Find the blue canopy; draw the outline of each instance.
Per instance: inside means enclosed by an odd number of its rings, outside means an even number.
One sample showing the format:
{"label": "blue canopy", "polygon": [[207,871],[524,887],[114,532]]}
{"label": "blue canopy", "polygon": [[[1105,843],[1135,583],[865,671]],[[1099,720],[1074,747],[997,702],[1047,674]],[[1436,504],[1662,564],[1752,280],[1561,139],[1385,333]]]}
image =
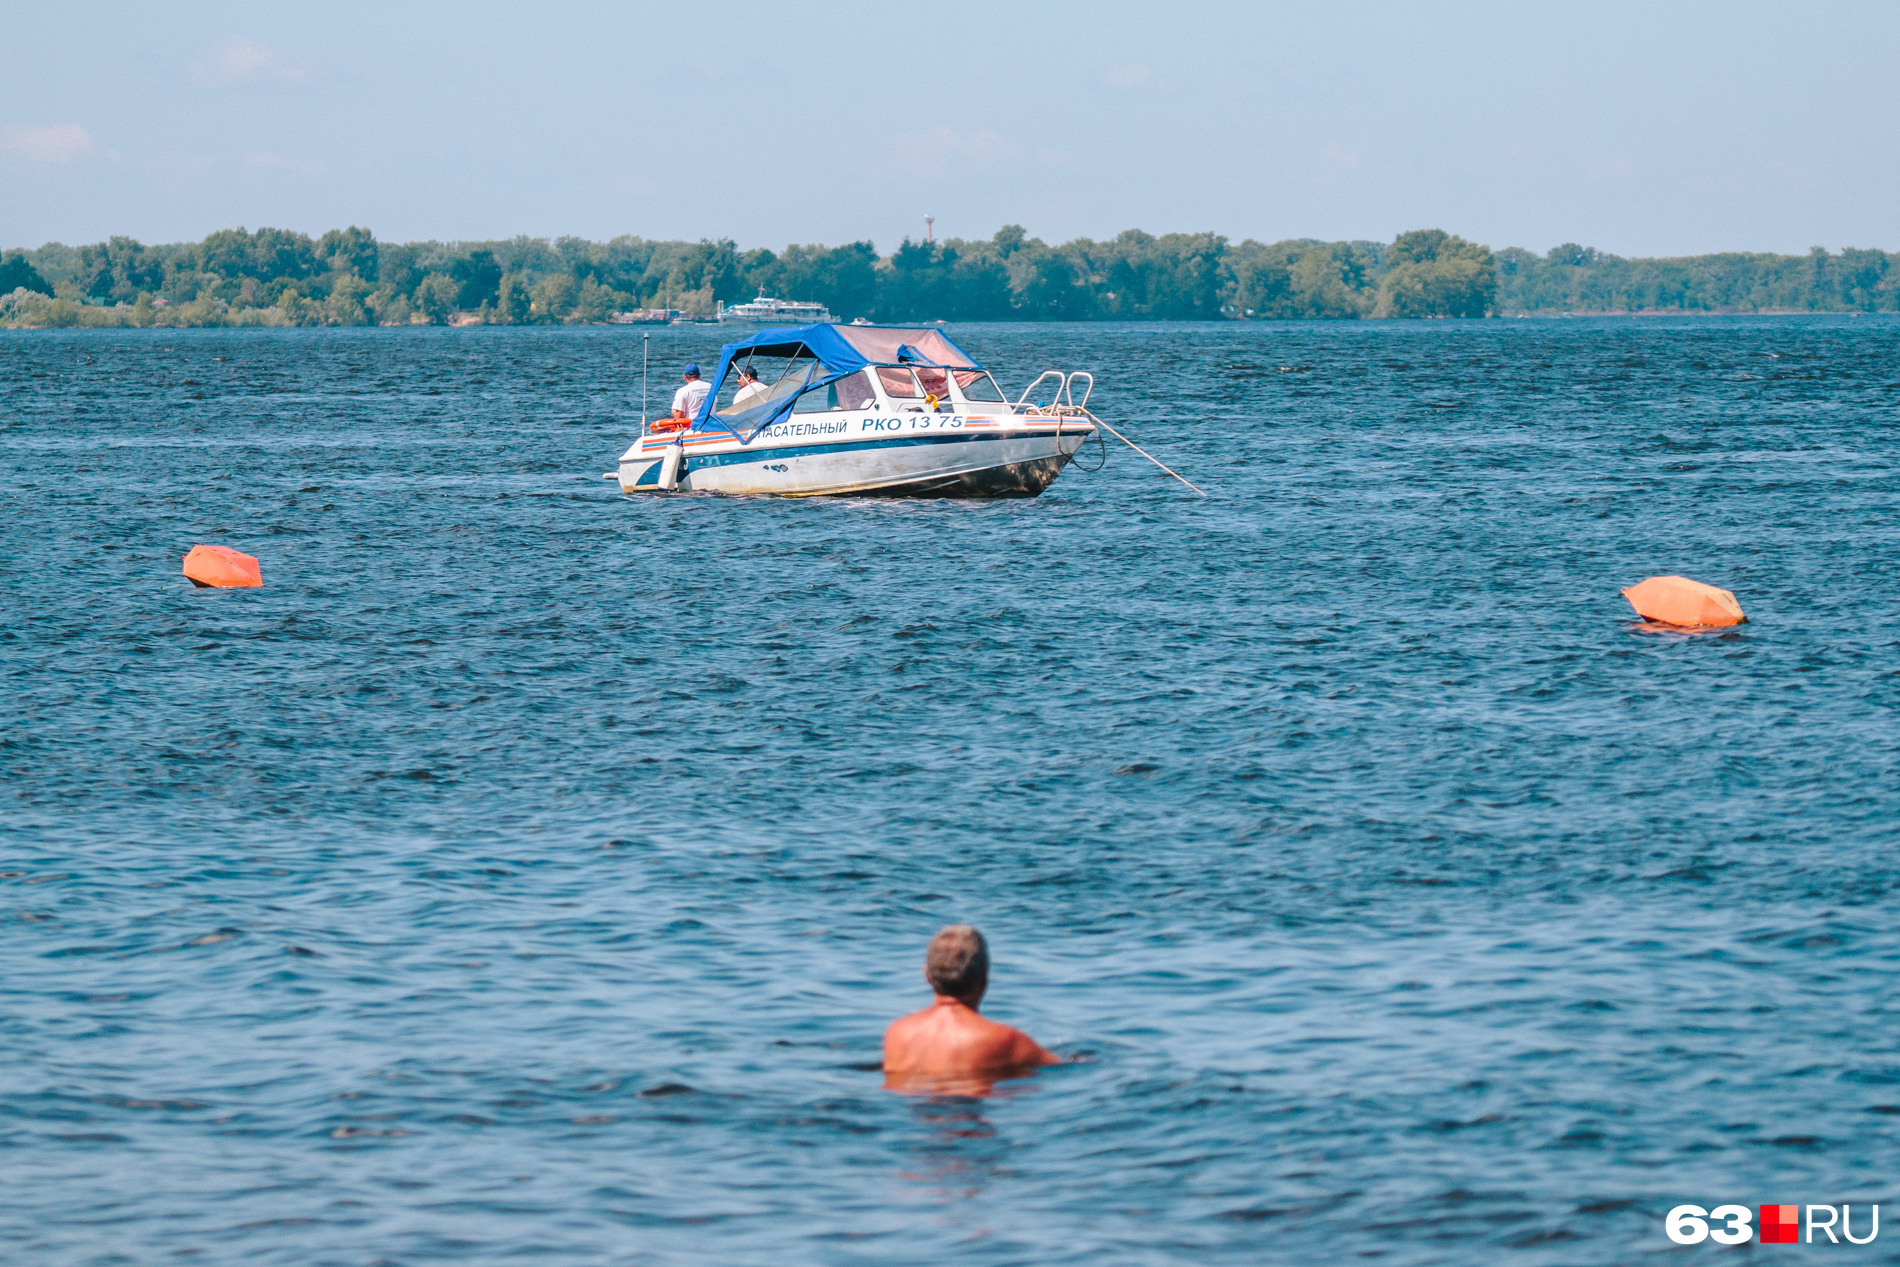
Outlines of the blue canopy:
{"label": "blue canopy", "polygon": [[[714,413],[717,397],[734,360],[756,356],[793,357],[805,353],[821,367],[805,379],[801,391],[829,384],[873,365],[979,369],[983,368],[938,328],[924,327],[816,325],[764,328],[745,339],[722,347],[718,369],[691,430],[725,430],[745,444],[790,410],[800,392],[791,393],[723,419]],[[737,420],[750,430],[746,435],[732,425]]]}

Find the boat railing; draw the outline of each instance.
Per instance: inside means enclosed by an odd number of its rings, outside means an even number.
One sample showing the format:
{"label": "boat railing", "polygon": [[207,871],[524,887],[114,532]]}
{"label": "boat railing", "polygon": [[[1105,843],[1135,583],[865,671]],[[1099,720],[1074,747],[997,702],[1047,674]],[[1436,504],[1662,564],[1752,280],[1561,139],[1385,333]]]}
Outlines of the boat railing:
{"label": "boat railing", "polygon": [[[1069,417],[1086,415],[1088,398],[1092,393],[1094,382],[1092,372],[1081,371],[1065,374],[1061,371],[1052,369],[1045,371],[1024,390],[1015,407],[1016,412],[1039,417]],[[1029,403],[1032,396],[1044,381],[1051,378],[1055,379],[1055,387],[1047,405]],[[1087,379],[1087,385],[1081,402],[1076,402],[1073,396],[1073,388],[1077,379]]]}
{"label": "boat railing", "polygon": [[[1094,382],[1092,373],[1087,371],[1076,371],[1069,374],[1064,390],[1070,404],[1079,410],[1086,411],[1089,397],[1092,393]],[[1082,401],[1076,402],[1073,398],[1073,389],[1076,379],[1086,378],[1088,382]]]}
{"label": "boat railing", "polygon": [[1066,376],[1059,370],[1050,369],[1043,372],[1025,389],[1015,406],[1015,412],[1032,412],[1044,406],[1031,406],[1025,411],[1025,406],[1040,385],[1047,379],[1055,378],[1054,392],[1051,398],[1051,408],[1061,404],[1063,392],[1066,386]]}

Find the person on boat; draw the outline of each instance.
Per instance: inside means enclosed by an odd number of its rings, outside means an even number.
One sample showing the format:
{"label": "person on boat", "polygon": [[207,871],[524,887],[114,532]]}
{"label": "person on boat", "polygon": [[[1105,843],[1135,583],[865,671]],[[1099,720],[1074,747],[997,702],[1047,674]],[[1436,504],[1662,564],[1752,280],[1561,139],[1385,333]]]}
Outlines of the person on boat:
{"label": "person on boat", "polygon": [[995,1079],[1027,1074],[1034,1069],[1060,1060],[1024,1032],[981,1016],[978,1009],[987,987],[990,961],[986,941],[978,930],[968,925],[952,925],[935,934],[928,946],[923,974],[937,996],[929,1007],[893,1022],[885,1033],[883,1047],[886,1088],[897,1090],[957,1090],[986,1091]]}
{"label": "person on boat", "polygon": [[760,380],[756,370],[748,366],[740,370],[740,386],[734,398],[732,409],[741,411],[753,404],[763,401],[769,390]]}
{"label": "person on boat", "polygon": [[671,416],[675,422],[684,421],[689,423],[695,419],[710,389],[708,384],[701,378],[699,366],[695,363],[688,363],[682,372],[683,384],[676,391],[672,401]]}

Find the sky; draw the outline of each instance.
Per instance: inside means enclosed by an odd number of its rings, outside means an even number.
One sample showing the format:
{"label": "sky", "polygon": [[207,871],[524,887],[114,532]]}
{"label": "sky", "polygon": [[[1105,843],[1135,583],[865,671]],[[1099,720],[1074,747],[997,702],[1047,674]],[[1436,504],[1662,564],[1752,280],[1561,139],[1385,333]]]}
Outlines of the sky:
{"label": "sky", "polygon": [[75,244],[122,233],[149,242],[195,240],[218,228],[367,226],[383,241],[561,236],[733,239],[743,248],[870,240],[887,253],[934,215],[937,237],[985,238],[1011,222],[1052,243],[1137,229],[1259,238],[1389,239],[1410,228],[1439,227],[1498,248],[1576,242],[1626,256],[1900,246],[1900,3],[1353,3],[1337,4],[914,3],[482,4],[5,3],[0,26],[0,247]]}

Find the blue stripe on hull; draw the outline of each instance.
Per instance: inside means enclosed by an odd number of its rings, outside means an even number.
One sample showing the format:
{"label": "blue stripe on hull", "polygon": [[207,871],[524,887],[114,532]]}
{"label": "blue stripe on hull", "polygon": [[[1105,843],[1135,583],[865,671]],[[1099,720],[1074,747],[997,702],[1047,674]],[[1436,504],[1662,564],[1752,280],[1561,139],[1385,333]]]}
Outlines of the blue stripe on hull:
{"label": "blue stripe on hull", "polygon": [[[950,434],[778,447],[740,452],[687,457],[685,468],[687,472],[714,467],[775,461],[785,458],[892,448],[1018,439],[1056,438],[1054,432],[1040,433],[1012,432],[1003,433],[960,432]],[[1080,434],[1079,430],[1064,435]]]}

